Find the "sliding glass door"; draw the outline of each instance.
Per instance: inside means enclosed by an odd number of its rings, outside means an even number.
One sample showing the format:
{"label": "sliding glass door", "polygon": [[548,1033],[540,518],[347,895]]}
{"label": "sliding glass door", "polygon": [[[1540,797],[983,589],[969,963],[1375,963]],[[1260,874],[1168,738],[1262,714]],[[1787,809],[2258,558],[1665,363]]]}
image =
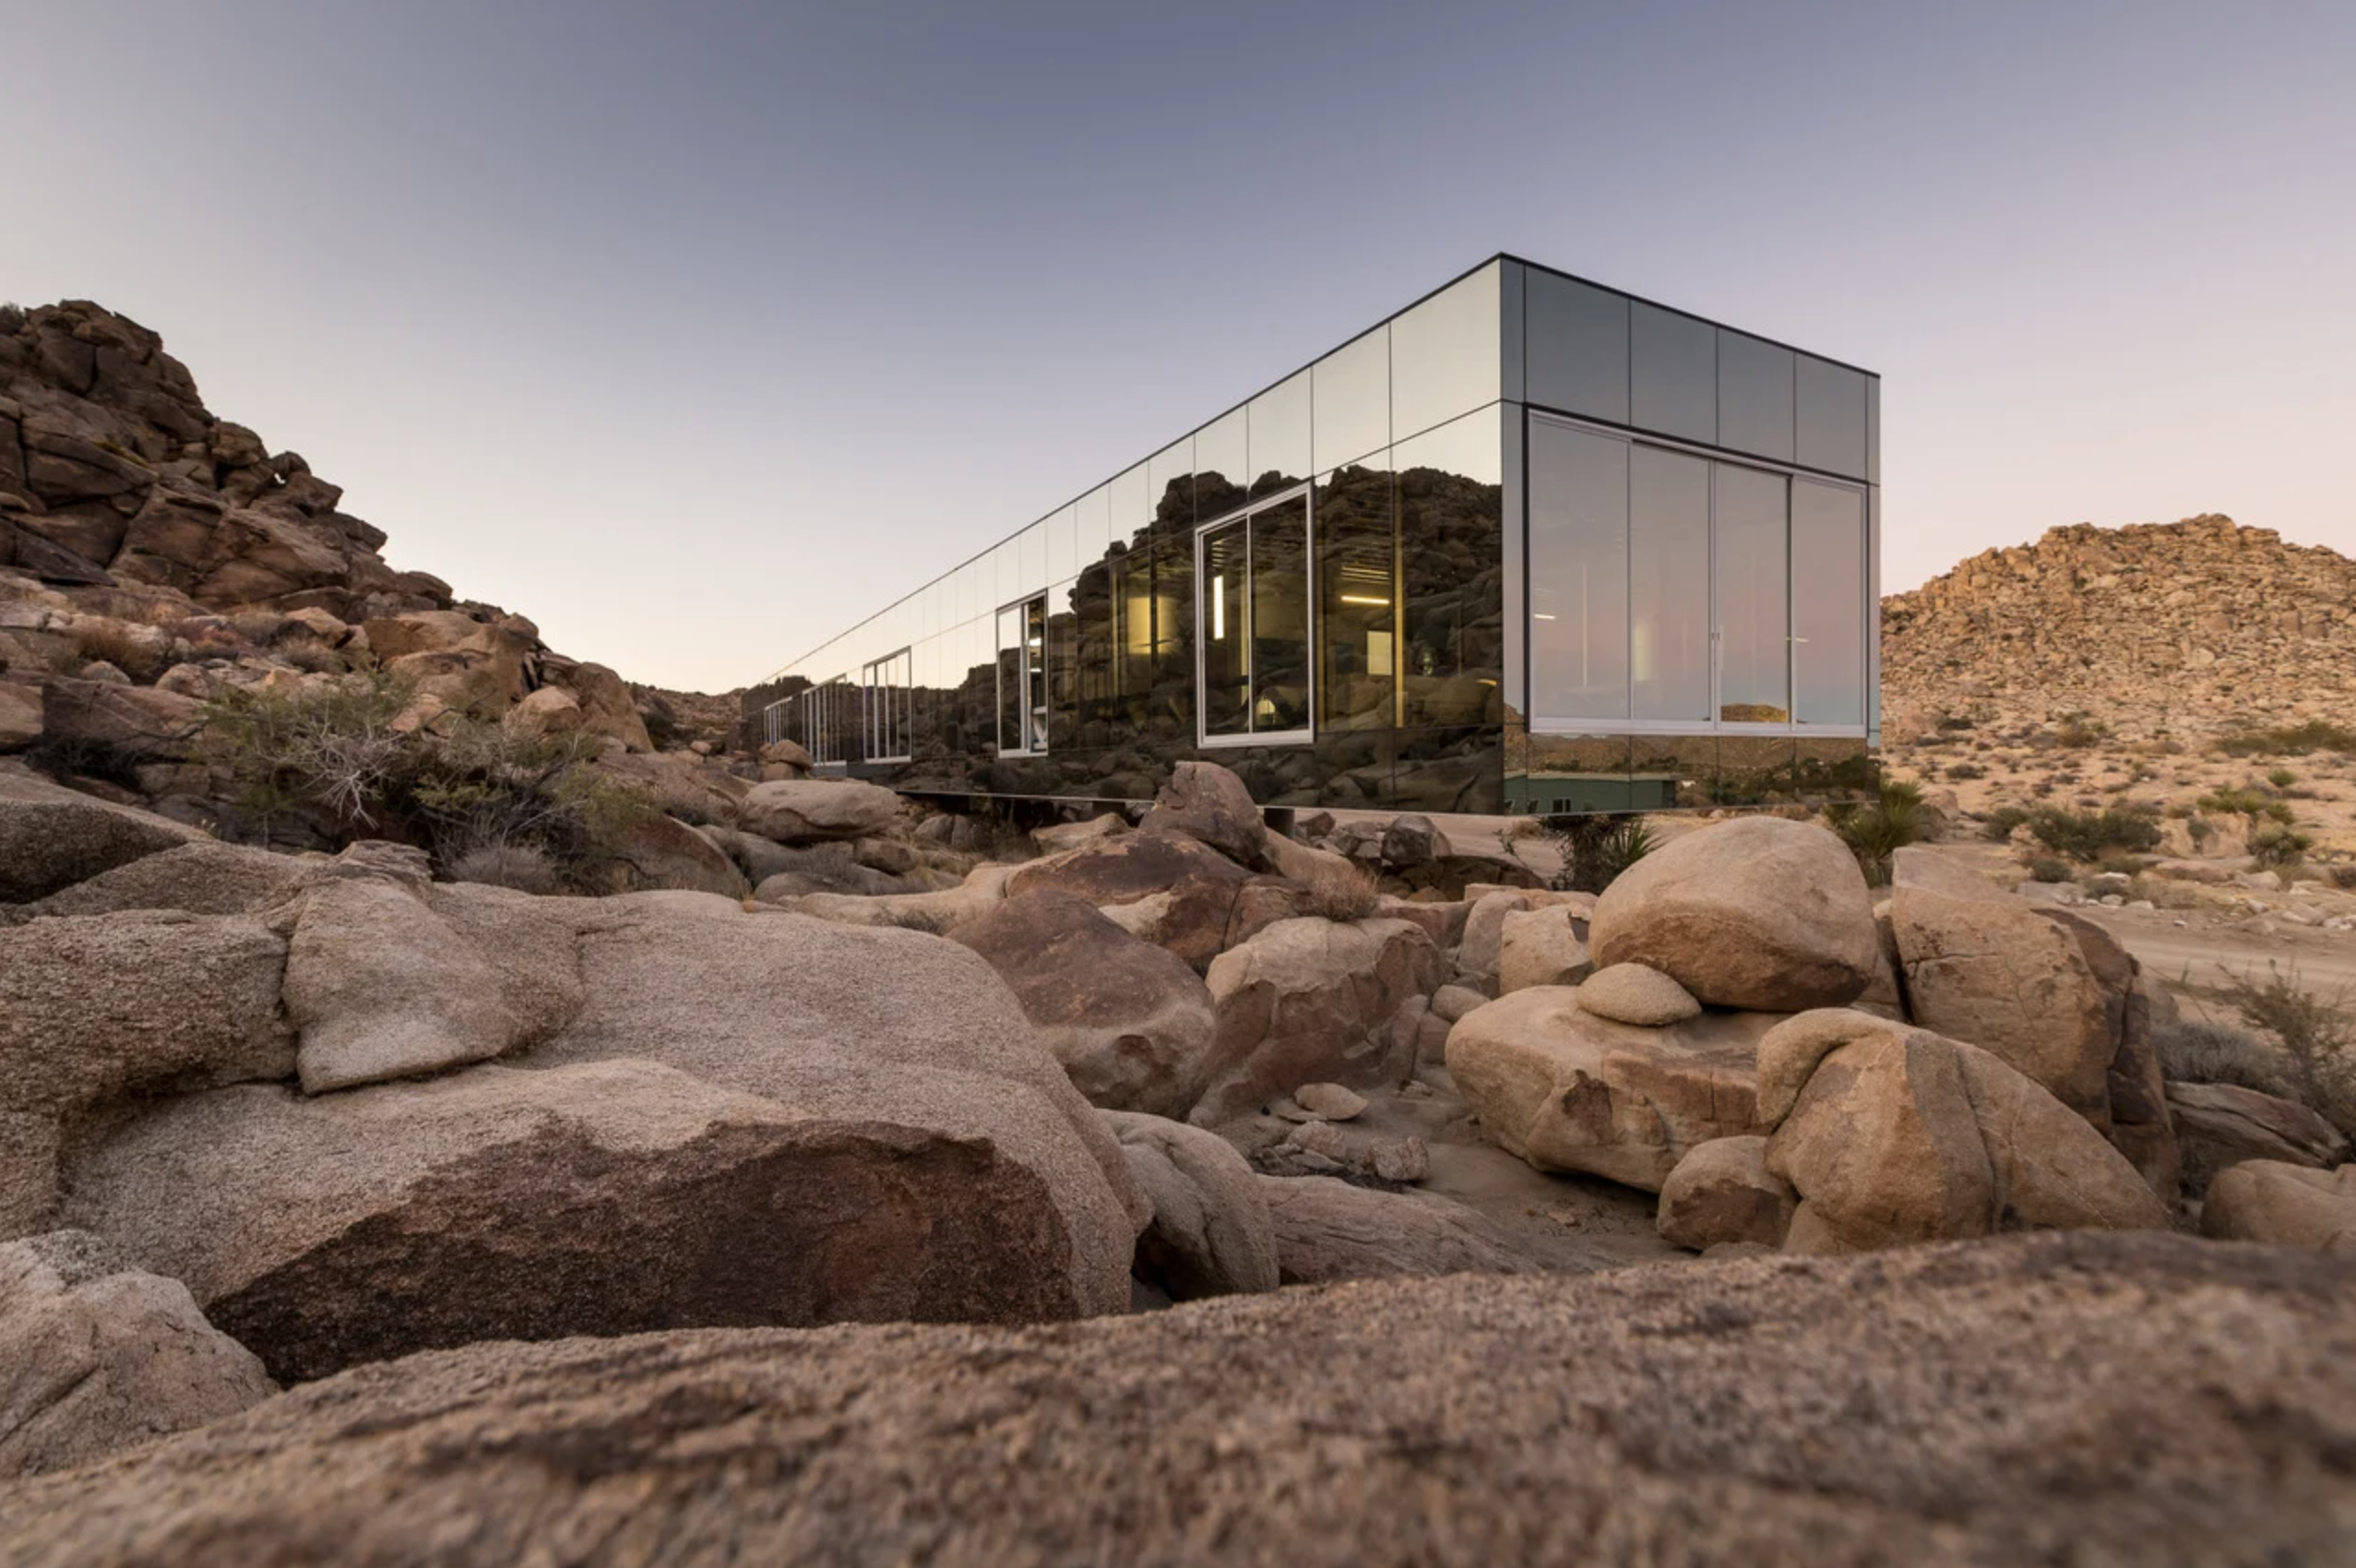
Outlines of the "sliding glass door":
{"label": "sliding glass door", "polygon": [[1866,534],[1862,489],[1798,472],[1635,440],[1618,434],[1533,414],[1528,440],[1530,707],[1535,729],[1555,732],[1863,731],[1866,699]]}
{"label": "sliding glass door", "polygon": [[1311,738],[1313,707],[1309,492],[1305,485],[1199,529],[1196,538],[1198,742],[1206,745],[1300,742]]}

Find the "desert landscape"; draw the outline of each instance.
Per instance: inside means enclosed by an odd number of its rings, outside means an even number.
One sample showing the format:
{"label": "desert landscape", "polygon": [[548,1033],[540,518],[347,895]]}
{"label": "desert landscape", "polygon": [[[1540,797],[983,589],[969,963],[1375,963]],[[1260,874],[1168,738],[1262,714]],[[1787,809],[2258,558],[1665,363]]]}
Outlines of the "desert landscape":
{"label": "desert landscape", "polygon": [[1971,1562],[2337,1562],[2356,1518],[2356,563],[2223,518],[2053,531],[1885,602],[1885,771],[1877,800],[1621,820],[1602,837],[1565,822],[1303,812],[1279,832],[1225,767],[1184,762],[1150,808],[1029,823],[820,776],[791,742],[756,746],[736,696],[657,691],[547,647],[531,621],[387,564],[335,485],[208,409],[155,333],[91,303],[0,314],[0,1551],[8,1563]]}

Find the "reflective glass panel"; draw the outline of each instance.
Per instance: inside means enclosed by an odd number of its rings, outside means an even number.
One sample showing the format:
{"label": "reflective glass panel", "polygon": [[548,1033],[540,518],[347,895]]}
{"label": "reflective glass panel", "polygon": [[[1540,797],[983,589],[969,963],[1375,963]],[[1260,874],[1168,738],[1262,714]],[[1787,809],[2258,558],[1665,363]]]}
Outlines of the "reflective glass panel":
{"label": "reflective glass panel", "polygon": [[1306,729],[1310,723],[1308,501],[1301,495],[1261,510],[1249,518],[1251,641],[1248,666],[1252,693],[1251,729],[1256,733]]}
{"label": "reflective glass panel", "polygon": [[1049,697],[1047,650],[1046,600],[1041,596],[1029,600],[1022,608],[1024,647],[1025,741],[1029,750],[1042,753],[1048,745]]}
{"label": "reflective glass panel", "polygon": [[1704,443],[1717,439],[1716,385],[1716,329],[1708,324],[1639,303],[1631,304],[1631,423],[1637,427]]}
{"label": "reflective glass panel", "polygon": [[1719,717],[1725,722],[1790,722],[1787,523],[1787,480],[1781,475],[1724,463],[1715,465],[1720,685]]}
{"label": "reflective glass panel", "polygon": [[1321,725],[1332,729],[1384,727],[1394,723],[1397,658],[1396,540],[1392,479],[1386,452],[1327,476],[1315,491],[1316,585],[1321,604],[1318,683]]}
{"label": "reflective glass panel", "polygon": [[1193,485],[1193,439],[1187,436],[1148,458],[1147,481],[1148,498],[1158,522],[1183,527],[1195,521]]}
{"label": "reflective glass panel", "polygon": [[1792,602],[1797,721],[1805,724],[1859,725],[1864,722],[1866,609],[1863,496],[1856,491],[1806,481],[1794,481],[1791,489]]}
{"label": "reflective glass panel", "polygon": [[1139,464],[1117,477],[1109,483],[1110,539],[1113,544],[1133,544],[1152,520],[1153,509],[1148,498],[1145,464]]}
{"label": "reflective glass panel", "polygon": [[1718,331],[1719,374],[1719,445],[1790,462],[1793,449],[1793,353],[1790,350],[1738,332]]}
{"label": "reflective glass panel", "polygon": [[1880,427],[1880,381],[1878,377],[1867,377],[1867,430],[1866,477],[1870,481],[1878,483],[1880,477],[1879,464]]}
{"label": "reflective glass panel", "polygon": [[1025,593],[1035,592],[1049,581],[1047,563],[1047,525],[1042,521],[1027,529],[1017,538],[1017,579],[1015,591]]}
{"label": "reflective glass panel", "polygon": [[1529,435],[1530,657],[1533,713],[1543,719],[1625,719],[1628,715],[1628,517],[1629,443],[1533,418]]}
{"label": "reflective glass panel", "polygon": [[1641,445],[1632,448],[1630,467],[1630,656],[1634,716],[1637,719],[1706,721],[1710,714],[1709,626],[1709,464],[1704,459]]}
{"label": "reflective glass panel", "polygon": [[1075,507],[1065,507],[1045,519],[1046,558],[1047,580],[1059,583],[1072,576],[1077,569],[1075,554]]}
{"label": "reflective glass panel", "polygon": [[1630,303],[1625,297],[1533,268],[1528,268],[1525,341],[1528,397],[1531,403],[1616,423],[1629,422]]}
{"label": "reflective glass panel", "polygon": [[1022,749],[1023,697],[1022,617],[1019,606],[1002,610],[996,617],[997,636],[996,672],[997,702],[997,746],[1003,752],[1015,752]]}
{"label": "reflective glass panel", "polygon": [[1101,560],[1112,538],[1109,486],[1101,486],[1081,498],[1075,507],[1076,554],[1077,563],[1082,568]]}
{"label": "reflective glass panel", "polygon": [[1797,442],[1795,458],[1800,465],[1859,479],[1866,478],[1867,437],[1867,377],[1862,373],[1805,355],[1797,356],[1795,385]]}
{"label": "reflective glass panel", "polygon": [[1238,407],[1196,434],[1195,439],[1196,504],[1197,519],[1210,521],[1241,504],[1249,488],[1247,411]]}
{"label": "reflective glass panel", "polygon": [[1393,454],[1403,577],[1402,722],[1410,726],[1481,724],[1501,721],[1504,645],[1502,438],[1497,404],[1398,445]]}
{"label": "reflective glass panel", "polygon": [[1324,470],[1366,455],[1390,443],[1389,332],[1381,327],[1341,347],[1313,366],[1314,469]]}
{"label": "reflective glass panel", "polygon": [[1249,488],[1255,495],[1282,491],[1311,474],[1310,438],[1311,373],[1305,369],[1253,399],[1247,407],[1248,470],[1253,476]]}
{"label": "reflective glass panel", "polygon": [[1631,743],[1626,735],[1576,736],[1529,735],[1523,778],[1507,782],[1515,804],[1541,814],[1629,810],[1633,805],[1629,783]]}
{"label": "reflective glass panel", "polygon": [[1500,327],[1502,265],[1493,263],[1409,310],[1390,324],[1391,434],[1400,440],[1496,400],[1501,391]]}

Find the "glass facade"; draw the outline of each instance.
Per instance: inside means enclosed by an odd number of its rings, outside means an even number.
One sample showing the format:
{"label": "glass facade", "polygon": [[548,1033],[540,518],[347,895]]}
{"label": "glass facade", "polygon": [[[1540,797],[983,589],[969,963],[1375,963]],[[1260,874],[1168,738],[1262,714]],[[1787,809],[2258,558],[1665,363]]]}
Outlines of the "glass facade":
{"label": "glass facade", "polygon": [[1514,259],[1499,256],[1080,495],[779,672],[763,733],[801,742],[822,765],[918,792],[1092,800],[1149,799],[1177,759],[1208,755],[1236,770],[1263,803],[1482,812],[1652,809],[1840,793],[1870,782],[1877,719],[1878,381],[1868,373]]}

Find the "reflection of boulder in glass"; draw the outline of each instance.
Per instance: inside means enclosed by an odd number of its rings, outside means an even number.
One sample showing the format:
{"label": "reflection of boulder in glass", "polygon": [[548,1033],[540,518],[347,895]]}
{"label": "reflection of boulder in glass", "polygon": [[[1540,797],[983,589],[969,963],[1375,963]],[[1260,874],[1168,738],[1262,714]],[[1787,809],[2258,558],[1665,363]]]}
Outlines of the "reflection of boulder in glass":
{"label": "reflection of boulder in glass", "polygon": [[1406,595],[1402,719],[1407,726],[1501,722],[1503,719],[1502,487],[1431,468],[1410,468],[1398,474],[1398,505]]}

